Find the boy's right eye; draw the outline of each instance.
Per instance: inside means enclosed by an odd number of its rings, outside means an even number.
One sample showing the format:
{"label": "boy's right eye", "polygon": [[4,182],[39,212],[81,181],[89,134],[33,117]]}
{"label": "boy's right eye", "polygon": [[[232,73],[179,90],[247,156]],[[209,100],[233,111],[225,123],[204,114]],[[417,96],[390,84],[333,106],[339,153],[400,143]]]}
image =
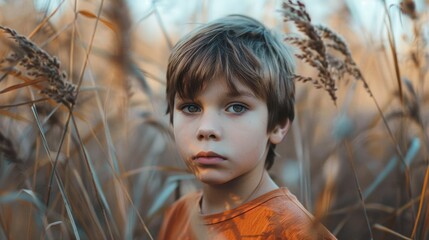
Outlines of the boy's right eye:
{"label": "boy's right eye", "polygon": [[201,110],[199,106],[194,104],[187,104],[183,106],[182,105],[181,109],[183,112],[188,113],[193,113],[200,112]]}

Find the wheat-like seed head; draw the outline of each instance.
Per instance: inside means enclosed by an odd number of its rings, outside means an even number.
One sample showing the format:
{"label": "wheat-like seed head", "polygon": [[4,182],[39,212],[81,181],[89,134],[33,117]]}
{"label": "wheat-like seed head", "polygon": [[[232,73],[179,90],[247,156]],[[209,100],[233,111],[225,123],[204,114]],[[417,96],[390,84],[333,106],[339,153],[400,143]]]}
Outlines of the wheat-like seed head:
{"label": "wheat-like seed head", "polygon": [[[313,25],[310,17],[306,10],[305,5],[300,1],[287,0],[283,4],[283,13],[286,21],[293,21],[297,28],[306,37],[286,37],[285,41],[297,46],[300,51],[296,56],[300,60],[314,68],[318,71],[317,78],[307,77],[295,75],[295,80],[305,82],[312,82],[317,89],[322,88],[328,92],[332,100],[336,102],[337,81],[343,78],[347,74],[351,76],[357,80],[361,80],[364,84],[365,89],[370,93],[368,86],[359,69],[355,63],[345,42],[340,36],[328,28],[320,25]],[[336,55],[329,53],[330,50],[338,53],[342,56],[338,58]]]}
{"label": "wheat-like seed head", "polygon": [[[11,71],[17,72],[19,74],[24,74],[32,80],[36,80],[39,82],[44,81],[48,82],[42,88],[41,93],[45,94],[56,101],[64,104],[70,106],[75,103],[76,87],[73,83],[67,81],[67,76],[65,72],[61,71],[60,67],[60,63],[56,57],[51,57],[49,54],[25,37],[18,34],[13,30],[6,27],[0,26],[0,29],[18,44],[10,47],[14,52],[4,59],[0,61],[0,70],[7,73]],[[3,67],[3,63],[7,63],[10,67]]]}

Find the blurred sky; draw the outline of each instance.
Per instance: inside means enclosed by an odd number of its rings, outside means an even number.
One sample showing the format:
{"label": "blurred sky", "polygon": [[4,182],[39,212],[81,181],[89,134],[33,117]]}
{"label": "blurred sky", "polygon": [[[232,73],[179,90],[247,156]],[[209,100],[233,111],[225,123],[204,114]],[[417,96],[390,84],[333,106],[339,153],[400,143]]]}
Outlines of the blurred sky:
{"label": "blurred sky", "polygon": [[[146,31],[154,32],[153,37],[155,42],[162,36],[157,20],[153,17],[146,18],[155,5],[167,31],[173,36],[180,36],[185,34],[195,27],[199,22],[204,22],[229,14],[235,13],[246,14],[262,21],[270,27],[282,28],[283,17],[278,10],[281,9],[282,0],[188,0],[184,1],[170,0],[128,0],[132,8],[132,14],[138,22],[140,18],[139,26]],[[382,0],[304,0],[313,22],[329,26],[328,17],[337,15],[337,20],[341,21],[341,11],[344,11],[344,5],[346,5],[351,14],[351,19],[344,19],[352,31],[358,33],[357,36],[368,39],[375,40],[381,40],[387,43],[388,39],[386,29],[386,17]],[[392,18],[393,29],[398,49],[403,44],[404,36],[408,36],[410,40],[413,36],[410,18],[401,16],[399,6],[401,0],[386,0],[386,5]],[[417,12],[423,12],[424,0],[416,0]],[[194,22],[190,22],[190,19],[194,19]]]}
{"label": "blurred sky", "polygon": [[[184,0],[180,1],[176,0],[127,0],[131,7],[131,11],[135,21],[144,26],[145,30],[152,30],[149,28],[159,28],[158,24],[154,24],[151,14],[154,6],[155,6],[168,30],[183,32],[194,27],[192,24],[198,24],[198,22],[189,22],[190,18],[206,21],[220,17],[232,13],[237,13],[249,15],[260,20],[264,20],[264,23],[271,27],[282,22],[280,13],[276,10],[281,9],[282,0]],[[342,4],[338,3],[345,3],[351,11],[352,19],[352,27],[354,26],[361,30],[378,33],[384,26],[384,19],[383,0],[303,0],[314,22],[319,23],[325,23],[326,17],[340,11]],[[399,16],[399,7],[400,0],[386,0],[386,2],[395,24],[395,30],[402,32],[404,22],[404,18]],[[62,0],[34,0],[39,9],[48,9],[50,13]],[[416,0],[417,10],[421,11],[424,4],[424,0]],[[5,2],[5,0],[0,0],[0,4]],[[180,26],[185,28],[176,30]],[[101,1],[91,1],[96,3]],[[158,30],[153,29],[155,33]],[[152,36],[156,37],[157,33]],[[70,0],[65,1],[74,2]],[[394,34],[401,34],[397,32]]]}
{"label": "blurred sky", "polygon": [[[200,24],[225,15],[235,13],[248,15],[260,20],[269,27],[283,29],[283,18],[280,12],[282,0],[156,0],[128,0],[135,25],[133,27],[137,32],[152,33],[144,36],[146,42],[158,44],[164,37],[160,24],[161,21],[173,44],[182,36]],[[386,29],[386,17],[383,4],[384,0],[303,0],[311,16],[313,22],[329,26],[329,17],[336,17],[336,21],[348,21],[346,25],[359,37],[365,42],[381,41],[387,44],[388,40]],[[393,22],[393,29],[398,49],[401,52],[401,46],[410,46],[409,39],[413,39],[413,30],[412,23],[408,17],[401,16],[399,8],[400,0],[385,0]],[[62,0],[34,0],[38,9],[51,13]],[[74,0],[65,0],[65,3],[53,19],[61,17],[61,12],[73,10]],[[423,12],[424,0],[415,0],[418,12]],[[94,0],[90,1],[78,1],[78,3],[88,3],[98,6],[102,0]],[[350,15],[350,19],[341,19],[345,8],[346,5]],[[0,5],[5,2],[7,0],[0,0]],[[155,8],[158,15],[153,13]],[[422,27],[423,31],[428,30]]]}
{"label": "blurred sky", "polygon": [[[260,19],[268,15],[280,15],[280,13],[276,13],[272,11],[268,12],[264,11],[269,9],[274,10],[281,8],[282,0],[188,0],[184,1],[170,0],[127,0],[132,6],[132,11],[135,17],[143,16],[149,12],[154,3],[167,21],[182,19],[197,12],[204,7],[206,7],[211,10],[206,13],[208,20],[220,17],[232,13],[240,13],[249,15]],[[321,22],[329,15],[338,11],[341,6],[339,3],[343,2],[348,5],[352,12],[353,17],[360,20],[364,26],[370,29],[382,21],[383,15],[383,0],[302,0],[306,5],[309,12],[315,22]],[[392,13],[397,12],[400,0],[386,0],[387,5]],[[421,8],[423,4],[423,0],[416,0],[417,9]]]}

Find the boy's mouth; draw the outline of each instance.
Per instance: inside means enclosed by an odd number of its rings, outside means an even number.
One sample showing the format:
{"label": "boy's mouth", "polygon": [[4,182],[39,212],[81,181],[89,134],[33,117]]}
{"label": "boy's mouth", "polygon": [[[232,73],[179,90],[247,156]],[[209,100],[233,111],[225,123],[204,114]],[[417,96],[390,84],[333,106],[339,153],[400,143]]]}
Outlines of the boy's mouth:
{"label": "boy's mouth", "polygon": [[196,155],[192,157],[192,160],[196,162],[197,163],[204,165],[213,165],[223,161],[227,159],[223,156],[211,151],[207,152],[201,151],[203,152],[200,152]]}

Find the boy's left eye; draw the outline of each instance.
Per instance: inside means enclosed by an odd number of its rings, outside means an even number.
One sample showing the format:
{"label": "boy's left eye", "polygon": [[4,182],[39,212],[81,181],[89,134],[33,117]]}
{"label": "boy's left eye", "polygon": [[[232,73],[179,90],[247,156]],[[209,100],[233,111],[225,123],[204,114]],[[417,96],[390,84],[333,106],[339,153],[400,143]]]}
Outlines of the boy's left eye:
{"label": "boy's left eye", "polygon": [[241,104],[233,104],[229,106],[228,106],[226,110],[227,112],[236,113],[242,113],[249,109],[245,106]]}
{"label": "boy's left eye", "polygon": [[183,112],[191,114],[194,113],[196,113],[201,111],[200,107],[197,106],[199,105],[192,104],[188,104],[182,107],[181,108]]}

